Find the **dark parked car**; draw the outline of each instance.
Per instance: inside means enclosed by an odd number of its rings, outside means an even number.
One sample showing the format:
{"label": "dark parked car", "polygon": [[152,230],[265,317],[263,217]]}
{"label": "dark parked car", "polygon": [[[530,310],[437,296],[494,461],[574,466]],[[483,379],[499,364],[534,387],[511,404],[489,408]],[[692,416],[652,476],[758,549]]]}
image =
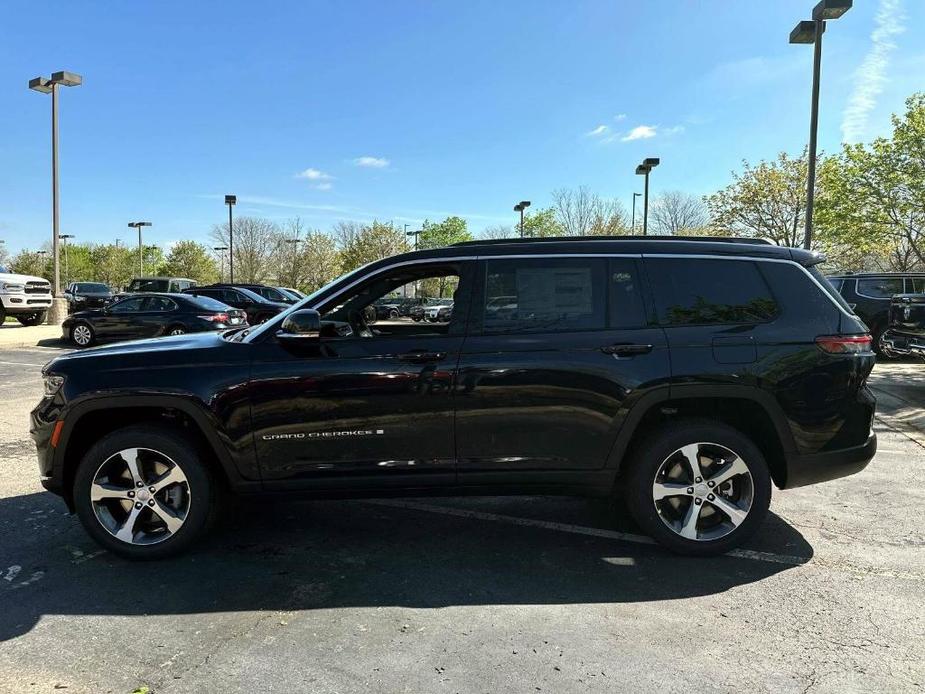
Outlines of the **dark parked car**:
{"label": "dark parked car", "polygon": [[889,323],[888,328],[881,337],[881,349],[886,356],[893,357],[917,356],[925,359],[925,294],[900,294],[892,297],[889,312]]}
{"label": "dark parked car", "polygon": [[828,276],[829,280],[855,312],[864,322],[872,334],[875,352],[882,353],[880,339],[889,324],[889,310],[891,297],[898,294],[925,294],[925,273],[851,273]]}
{"label": "dark parked car", "polygon": [[232,307],[245,311],[248,323],[255,325],[270,319],[289,307],[288,303],[271,301],[256,293],[242,286],[222,285],[208,285],[189,289],[186,293],[198,296],[206,296],[217,300]]}
{"label": "dark parked car", "polygon": [[63,295],[68,300],[69,312],[102,307],[111,302],[114,296],[112,291],[106,284],[91,282],[75,282],[68,285]]}
{"label": "dark parked car", "polygon": [[397,320],[400,316],[400,300],[392,299],[387,299],[375,302],[374,305],[377,320]]}
{"label": "dark parked car", "polygon": [[194,280],[188,278],[174,277],[140,277],[132,280],[123,293],[125,295],[141,293],[176,293],[181,292],[191,287],[195,287],[198,283]]}
{"label": "dark parked car", "polygon": [[298,301],[281,288],[258,284],[234,283],[218,283],[210,286],[217,287],[242,288],[254,293],[271,302],[287,304],[292,304]]}
{"label": "dark parked car", "polygon": [[293,299],[293,303],[300,301],[306,297],[306,295],[300,291],[296,289],[287,287],[280,287],[276,289],[278,289],[282,292],[289,295]]}
{"label": "dark parked car", "polygon": [[[59,356],[43,369],[45,395],[30,415],[43,486],[63,497],[95,540],[123,557],[166,557],[188,546],[207,529],[224,494],[299,492],[314,497],[495,493],[618,495],[644,530],[677,553],[712,556],[738,546],[763,524],[773,484],[785,490],[861,471],[875,455],[874,399],[865,382],[875,362],[867,329],[816,268],[824,257],[804,250],[731,240],[590,237],[583,239],[485,241],[411,252],[372,263],[324,286],[305,304],[252,329],[186,336],[175,340],[142,342]],[[396,322],[370,325],[367,310],[374,301],[415,280],[459,284],[450,323]],[[500,302],[517,310],[500,314],[486,309]]]}
{"label": "dark parked car", "polygon": [[87,347],[98,341],[125,340],[219,330],[246,325],[246,318],[243,312],[208,298],[168,293],[160,294],[146,293],[126,297],[102,308],[78,311],[70,315],[62,324],[63,337],[79,347]]}

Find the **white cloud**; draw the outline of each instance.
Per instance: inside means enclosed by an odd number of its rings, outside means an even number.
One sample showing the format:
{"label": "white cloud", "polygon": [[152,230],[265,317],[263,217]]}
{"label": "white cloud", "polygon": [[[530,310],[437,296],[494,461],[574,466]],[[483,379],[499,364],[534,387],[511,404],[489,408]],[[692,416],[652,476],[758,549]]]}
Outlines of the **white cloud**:
{"label": "white cloud", "polygon": [[843,142],[856,143],[863,138],[867,125],[868,117],[875,107],[877,98],[883,90],[890,61],[890,54],[897,48],[892,39],[905,31],[905,17],[901,0],[880,0],[875,20],[876,26],[871,34],[872,45],[859,68],[855,73],[855,87],[844,112],[841,129]]}
{"label": "white cloud", "polygon": [[324,181],[334,178],[330,175],[317,169],[312,168],[308,168],[295,175],[299,178],[304,178],[313,181]]}
{"label": "white cloud", "polygon": [[627,118],[627,114],[623,113],[621,113],[614,116],[614,121],[619,122],[623,121]]}
{"label": "white cloud", "polygon": [[629,131],[625,136],[620,139],[624,142],[653,138],[657,135],[657,126],[641,125]]}
{"label": "white cloud", "polygon": [[586,133],[587,136],[592,137],[598,137],[603,135],[610,131],[609,130],[608,126],[601,124],[596,127],[590,131]]}
{"label": "white cloud", "polygon": [[355,166],[366,168],[376,168],[380,169],[388,167],[390,163],[389,159],[370,156],[362,156],[352,160]]}

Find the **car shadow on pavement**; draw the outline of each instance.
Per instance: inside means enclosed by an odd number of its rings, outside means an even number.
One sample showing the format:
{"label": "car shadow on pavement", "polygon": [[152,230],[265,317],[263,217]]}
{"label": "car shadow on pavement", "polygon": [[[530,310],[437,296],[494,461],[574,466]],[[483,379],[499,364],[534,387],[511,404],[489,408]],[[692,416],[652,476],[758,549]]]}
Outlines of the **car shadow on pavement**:
{"label": "car shadow on pavement", "polygon": [[[179,558],[153,562],[128,562],[100,550],[87,538],[75,517],[66,515],[59,501],[46,493],[0,499],[0,575],[14,559],[21,567],[15,580],[0,581],[0,641],[26,634],[44,615],[158,615],[253,611],[288,612],[345,607],[395,606],[433,608],[461,605],[527,605],[664,601],[715,594],[787,571],[813,555],[812,548],[795,528],[772,513],[750,548],[797,558],[784,562],[728,555],[709,559],[678,557],[654,546],[605,537],[359,501],[276,501],[269,503],[241,503],[204,543]],[[494,514],[621,531],[634,532],[604,501],[530,497],[438,500],[441,508],[487,510]],[[25,508],[39,520],[18,532]]]}

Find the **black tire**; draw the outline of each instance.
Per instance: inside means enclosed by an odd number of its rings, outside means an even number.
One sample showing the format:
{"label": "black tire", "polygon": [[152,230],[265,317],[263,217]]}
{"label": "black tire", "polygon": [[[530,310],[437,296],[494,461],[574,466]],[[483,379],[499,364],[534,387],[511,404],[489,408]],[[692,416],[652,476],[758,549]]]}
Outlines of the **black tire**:
{"label": "black tire", "polygon": [[886,330],[886,326],[878,326],[872,330],[871,336],[872,338],[872,348],[879,360],[891,360],[896,358],[884,352],[881,345],[881,338]]}
{"label": "black tire", "polygon": [[16,317],[20,324],[28,327],[40,325],[44,323],[46,319],[46,311],[40,311],[35,313],[18,315]]}
{"label": "black tire", "polygon": [[[104,548],[124,558],[132,560],[149,560],[160,559],[175,555],[187,549],[208,530],[217,518],[220,508],[220,489],[196,442],[181,431],[152,424],[130,426],[110,433],[97,442],[83,457],[76,472],[73,491],[76,512],[88,534]],[[181,527],[168,538],[154,544],[132,544],[118,539],[106,529],[97,517],[90,499],[90,492],[94,477],[102,464],[113,455],[127,448],[149,448],[166,455],[180,467],[188,483],[190,499],[188,511]]]}
{"label": "black tire", "polygon": [[[71,327],[69,334],[70,341],[79,348],[92,346],[96,341],[96,336],[92,325],[84,321],[79,321],[74,323]],[[75,331],[79,333],[78,327],[85,327],[89,333],[89,341],[80,342],[81,337],[75,337]]]}
{"label": "black tire", "polygon": [[[688,419],[664,425],[661,429],[652,431],[633,451],[628,461],[623,491],[625,501],[633,518],[642,529],[661,544],[676,553],[693,556],[712,556],[724,553],[742,544],[758,529],[767,514],[771,495],[771,480],[765,459],[758,447],[746,436],[739,431],[722,423],[696,419]],[[746,516],[739,525],[725,535],[716,539],[691,539],[683,537],[669,526],[660,513],[653,498],[653,486],[662,463],[685,445],[706,442],[727,448],[737,454],[751,475],[752,499]],[[679,503],[694,504],[696,493],[689,499],[679,498]],[[703,508],[715,513],[715,508],[704,501]]]}
{"label": "black tire", "polygon": [[7,315],[6,311],[2,304],[0,304],[0,325],[1,325],[5,322]]}
{"label": "black tire", "polygon": [[388,314],[388,319],[391,320],[397,320],[399,317],[399,313],[396,309],[391,309]]}

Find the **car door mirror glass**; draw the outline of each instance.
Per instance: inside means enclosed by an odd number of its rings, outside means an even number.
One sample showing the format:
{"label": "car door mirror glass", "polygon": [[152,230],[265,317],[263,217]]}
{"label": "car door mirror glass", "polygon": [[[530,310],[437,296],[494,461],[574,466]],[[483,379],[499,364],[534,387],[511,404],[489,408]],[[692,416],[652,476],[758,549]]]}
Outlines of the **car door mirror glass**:
{"label": "car door mirror glass", "polygon": [[307,309],[301,309],[290,314],[284,319],[280,329],[277,333],[278,337],[285,340],[298,340],[303,341],[316,340],[320,337],[321,323],[320,315],[317,310]]}

